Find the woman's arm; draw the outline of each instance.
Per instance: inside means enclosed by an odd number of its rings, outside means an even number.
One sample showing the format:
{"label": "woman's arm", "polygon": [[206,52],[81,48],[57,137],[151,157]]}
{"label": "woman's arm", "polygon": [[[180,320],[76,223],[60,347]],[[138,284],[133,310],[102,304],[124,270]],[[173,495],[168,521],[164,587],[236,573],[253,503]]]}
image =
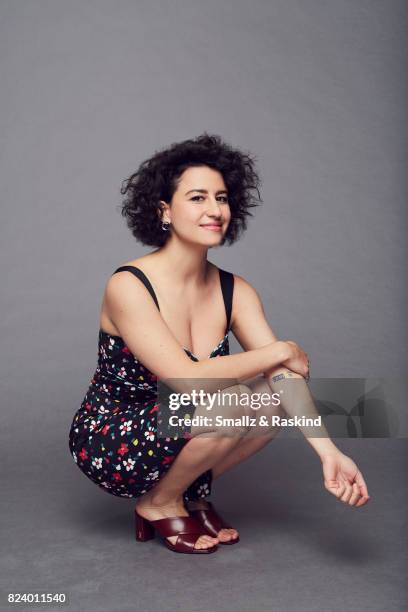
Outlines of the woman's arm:
{"label": "woman's arm", "polygon": [[[308,427],[300,427],[307,440],[318,455],[322,463],[324,482],[325,488],[342,502],[359,507],[367,503],[369,497],[366,483],[356,464],[339,450],[330,438],[324,425],[312,428]],[[249,351],[264,346],[268,343],[277,341],[276,335],[267,322],[261,300],[255,289],[241,277],[235,275],[233,316],[232,331],[244,350]],[[303,416],[315,418],[318,414],[311,394],[303,376],[285,366],[285,362],[296,363],[296,355],[295,360],[291,359],[284,361],[277,366],[272,366],[264,370],[263,374],[268,382],[272,392],[280,394],[282,408],[290,417]],[[300,351],[300,363],[305,355]],[[301,370],[301,362],[296,369]]]}
{"label": "woman's arm", "polygon": [[[232,315],[232,330],[239,343],[246,351],[255,349],[268,343],[277,341],[277,337],[267,321],[261,299],[257,291],[242,277],[234,275],[234,301]],[[312,397],[304,377],[288,368],[284,362],[266,369],[263,373],[273,393],[283,390],[281,397],[281,405],[289,417],[304,416],[311,418],[319,416]],[[325,453],[338,449],[331,440],[325,426],[313,428],[298,426],[308,441],[321,458]],[[313,430],[316,434],[312,437]]]}

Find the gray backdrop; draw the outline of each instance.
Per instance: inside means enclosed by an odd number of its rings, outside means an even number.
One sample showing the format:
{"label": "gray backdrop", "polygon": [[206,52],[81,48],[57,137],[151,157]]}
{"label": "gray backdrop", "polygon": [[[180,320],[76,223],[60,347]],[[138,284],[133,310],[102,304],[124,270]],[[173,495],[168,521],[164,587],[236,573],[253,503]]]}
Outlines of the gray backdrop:
{"label": "gray backdrop", "polygon": [[133,541],[132,502],[103,494],[79,472],[68,452],[68,428],[96,366],[97,338],[102,290],[109,275],[121,264],[150,250],[135,242],[118,211],[120,183],[158,148],[208,131],[257,156],[264,203],[256,212],[245,235],[236,245],[209,251],[209,260],[248,279],[261,293],[270,323],[280,338],[296,340],[310,354],[313,377],[401,377],[405,374],[407,293],[402,269],[406,259],[406,138],[408,5],[403,0],[208,0],[204,1],[2,0],[0,4],[2,257],[1,294],[2,450],[3,600],[8,592],[66,592],[72,609],[164,609],[281,610],[402,610],[406,604],[403,576],[406,487],[406,439],[339,440],[339,447],[360,464],[373,500],[359,511],[342,505],[323,489],[319,460],[304,440],[281,438],[215,483],[213,501],[241,532],[241,543],[204,558],[174,555],[156,540],[142,545]]}

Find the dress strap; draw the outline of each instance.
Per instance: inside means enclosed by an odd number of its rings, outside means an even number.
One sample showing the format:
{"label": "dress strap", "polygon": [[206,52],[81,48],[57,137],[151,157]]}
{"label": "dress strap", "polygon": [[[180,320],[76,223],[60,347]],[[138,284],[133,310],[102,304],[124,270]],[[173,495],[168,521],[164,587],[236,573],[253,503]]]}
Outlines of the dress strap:
{"label": "dress strap", "polygon": [[121,266],[114,271],[113,274],[120,271],[128,271],[130,272],[140,279],[148,290],[154,300],[159,311],[160,309],[158,301],[156,295],[152,286],[149,280],[143,271],[134,266],[127,265]]}
{"label": "dress strap", "polygon": [[219,268],[220,279],[222,292],[223,296],[227,320],[227,333],[230,329],[230,324],[232,308],[233,293],[234,283],[234,275],[230,272]]}

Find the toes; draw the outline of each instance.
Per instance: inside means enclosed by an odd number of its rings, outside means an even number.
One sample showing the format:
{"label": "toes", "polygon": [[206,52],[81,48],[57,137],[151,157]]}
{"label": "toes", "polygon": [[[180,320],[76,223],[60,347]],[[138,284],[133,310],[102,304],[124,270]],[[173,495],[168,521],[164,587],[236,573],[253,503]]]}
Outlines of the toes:
{"label": "toes", "polygon": [[225,528],[220,531],[218,535],[224,541],[229,541],[238,537],[238,533],[237,531],[233,529],[229,529]]}
{"label": "toes", "polygon": [[214,539],[209,536],[204,535],[199,537],[195,544],[195,548],[212,548],[217,543]]}
{"label": "toes", "polygon": [[207,536],[205,535],[204,534],[202,542],[203,540],[207,545],[212,546],[216,545],[218,542],[218,538],[212,538],[211,536]]}

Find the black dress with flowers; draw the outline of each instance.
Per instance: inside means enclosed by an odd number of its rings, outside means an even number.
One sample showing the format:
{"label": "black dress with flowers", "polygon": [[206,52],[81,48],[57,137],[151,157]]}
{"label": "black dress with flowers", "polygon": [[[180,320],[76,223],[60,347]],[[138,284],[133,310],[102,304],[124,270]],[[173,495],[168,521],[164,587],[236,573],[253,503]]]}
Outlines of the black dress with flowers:
{"label": "black dress with flowers", "polygon": [[[100,329],[99,335],[97,367],[85,396],[73,419],[69,434],[69,449],[75,463],[86,476],[103,490],[116,496],[135,498],[148,491],[166,472],[189,438],[188,434],[167,438],[157,437],[157,420],[158,406],[157,377],[135,358],[120,336],[112,335]],[[226,335],[207,357],[211,358],[229,354],[229,337],[234,277],[232,273],[219,269],[221,287],[227,316]],[[203,498],[211,494],[212,469],[201,474],[186,490],[183,495],[185,501]],[[132,273],[143,282],[160,310],[156,295],[147,277],[140,269],[133,266],[120,266],[114,273],[125,270]],[[194,361],[199,361],[187,348],[183,347],[189,357]]]}

